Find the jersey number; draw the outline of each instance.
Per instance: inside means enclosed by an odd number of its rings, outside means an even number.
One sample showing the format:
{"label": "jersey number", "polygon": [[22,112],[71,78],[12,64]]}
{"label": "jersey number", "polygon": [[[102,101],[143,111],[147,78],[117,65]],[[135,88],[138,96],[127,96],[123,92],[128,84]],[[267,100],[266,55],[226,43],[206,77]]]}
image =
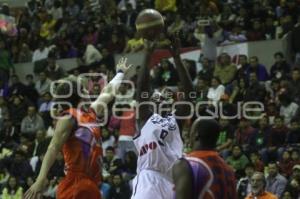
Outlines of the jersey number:
{"label": "jersey number", "polygon": [[160,136],[160,140],[158,141],[159,145],[164,146],[166,145],[163,143],[164,140],[167,136],[168,135],[168,131],[167,131],[163,129],[162,130]]}

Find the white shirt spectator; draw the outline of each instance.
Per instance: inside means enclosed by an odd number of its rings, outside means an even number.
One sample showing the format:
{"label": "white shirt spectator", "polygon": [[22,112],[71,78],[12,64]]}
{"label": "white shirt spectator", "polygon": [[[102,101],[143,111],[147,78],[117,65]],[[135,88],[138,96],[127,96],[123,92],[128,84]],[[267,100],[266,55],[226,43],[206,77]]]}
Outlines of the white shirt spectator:
{"label": "white shirt spectator", "polygon": [[43,82],[39,80],[36,82],[35,87],[40,96],[44,95],[46,92],[50,92],[50,90],[51,80],[47,79]]}
{"label": "white shirt spectator", "polygon": [[220,85],[216,88],[210,87],[208,92],[207,97],[214,105],[217,105],[217,103],[221,98],[222,94],[223,96],[225,92],[225,87],[222,85]]}
{"label": "white shirt spectator", "polygon": [[44,48],[43,50],[39,49],[36,49],[33,54],[32,61],[33,62],[34,62],[45,59],[48,57],[49,52],[49,48]]}
{"label": "white shirt spectator", "polygon": [[102,55],[101,54],[93,45],[89,44],[89,46],[88,44],[85,52],[84,57],[83,56],[86,65],[89,65],[93,63],[101,60],[102,59]]}
{"label": "white shirt spectator", "polygon": [[280,108],[280,115],[284,117],[284,123],[287,125],[289,125],[291,121],[297,112],[297,111],[299,107],[300,106],[293,102],[291,103],[287,106],[283,106],[283,104]]}

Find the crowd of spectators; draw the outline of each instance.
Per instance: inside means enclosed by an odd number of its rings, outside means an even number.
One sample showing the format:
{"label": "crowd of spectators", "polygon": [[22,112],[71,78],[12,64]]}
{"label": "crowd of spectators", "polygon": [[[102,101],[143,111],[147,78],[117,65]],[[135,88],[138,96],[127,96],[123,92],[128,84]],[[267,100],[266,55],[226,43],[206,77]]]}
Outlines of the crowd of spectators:
{"label": "crowd of spectators", "polygon": [[[28,0],[25,8],[14,10],[2,4],[1,15],[14,17],[16,30],[9,33],[1,27],[0,50],[0,199],[20,199],[25,191],[33,182],[38,173],[46,150],[54,131],[56,120],[51,115],[52,98],[50,90],[51,83],[69,74],[77,76],[82,72],[82,68],[67,71],[57,63],[57,59],[66,58],[79,58],[86,72],[101,74],[88,79],[88,90],[92,95],[97,96],[105,84],[114,75],[114,54],[137,52],[144,48],[143,40],[135,31],[134,22],[140,10],[152,7],[164,13],[166,26],[169,33],[179,32],[183,47],[197,46],[202,48],[202,53],[199,59],[203,69],[197,73],[196,62],[186,58],[182,61],[190,73],[195,85],[196,93],[193,103],[204,102],[197,111],[204,115],[217,109],[222,110],[223,114],[234,118],[219,117],[218,121],[222,127],[216,149],[224,159],[234,170],[238,179],[237,188],[240,198],[245,198],[251,191],[251,177],[257,171],[262,172],[266,179],[266,190],[284,199],[300,197],[300,70],[297,66],[300,50],[297,34],[299,27],[300,2],[295,0],[225,0],[221,1],[211,0],[196,1],[188,0],[113,0],[70,0],[66,1],[56,0]],[[137,156],[131,139],[136,131],[134,118],[120,120],[111,116],[107,126],[102,128],[103,150],[104,154],[103,165],[103,182],[100,188],[105,199],[129,199],[131,192],[131,180],[135,176]],[[239,55],[236,62],[226,52],[217,57],[216,46],[232,43],[283,38],[288,33],[292,33],[295,62],[287,62],[282,52],[274,53],[274,66],[264,66],[256,56]],[[170,61],[164,58],[158,66],[153,67],[151,84],[155,89],[172,88],[174,99],[181,98],[176,91],[180,87],[176,70]],[[48,198],[54,198],[57,185],[64,174],[63,156],[59,155],[49,174],[49,181],[44,196]],[[32,62],[35,66],[34,74],[26,74],[26,82],[21,82],[15,72],[14,64],[22,62]],[[121,85],[116,102],[127,102],[126,107],[134,107],[134,92],[126,85]],[[186,120],[182,133],[186,153],[191,150],[188,135],[191,120]],[[165,48],[171,43],[164,34],[159,36],[158,48]],[[248,117],[239,117],[246,102],[256,102],[248,105],[253,110],[246,112]],[[134,110],[117,113],[124,116],[133,115]],[[264,116],[256,119],[259,114]],[[132,80],[137,80],[135,75]]]}

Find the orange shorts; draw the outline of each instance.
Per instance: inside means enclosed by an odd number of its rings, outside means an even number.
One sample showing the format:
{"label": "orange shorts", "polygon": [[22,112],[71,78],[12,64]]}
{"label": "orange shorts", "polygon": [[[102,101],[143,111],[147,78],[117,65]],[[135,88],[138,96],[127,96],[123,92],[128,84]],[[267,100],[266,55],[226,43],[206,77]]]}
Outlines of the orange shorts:
{"label": "orange shorts", "polygon": [[68,175],[59,183],[57,191],[56,196],[57,199],[101,199],[100,188],[97,187],[97,184],[88,177],[83,175],[79,173],[74,173],[70,174],[66,174]]}

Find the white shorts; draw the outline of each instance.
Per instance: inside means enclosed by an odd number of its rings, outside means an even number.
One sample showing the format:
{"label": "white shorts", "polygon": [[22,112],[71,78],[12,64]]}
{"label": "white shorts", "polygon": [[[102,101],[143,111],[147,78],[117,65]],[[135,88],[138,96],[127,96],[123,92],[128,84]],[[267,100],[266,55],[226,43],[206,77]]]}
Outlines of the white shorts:
{"label": "white shorts", "polygon": [[159,199],[173,199],[174,197],[174,193],[173,189],[174,185],[162,174],[156,171],[148,170],[142,170],[133,180],[133,191],[131,199],[154,199],[152,198]]}

